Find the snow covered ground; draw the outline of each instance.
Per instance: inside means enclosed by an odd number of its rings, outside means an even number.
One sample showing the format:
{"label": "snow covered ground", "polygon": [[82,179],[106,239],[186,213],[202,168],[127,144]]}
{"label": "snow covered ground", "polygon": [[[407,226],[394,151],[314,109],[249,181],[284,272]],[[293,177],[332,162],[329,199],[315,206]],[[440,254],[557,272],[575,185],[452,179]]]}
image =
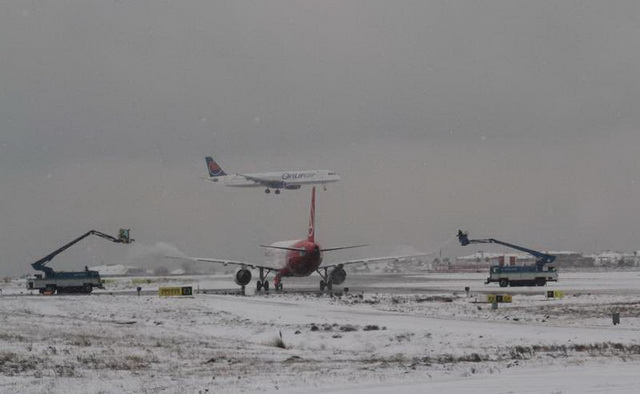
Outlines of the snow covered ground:
{"label": "snow covered ground", "polygon": [[[610,273],[561,273],[561,281],[542,288],[503,288],[482,284],[485,274],[351,275],[345,284],[350,291],[339,296],[291,290],[316,288],[318,278],[284,281],[288,293],[246,296],[203,294],[203,290],[233,288],[229,276],[188,277],[144,280],[121,277],[107,282],[107,289],[88,296],[80,295],[49,296],[29,295],[22,280],[3,284],[3,295],[0,299],[0,393],[129,393],[342,392],[346,393],[431,392],[463,393],[476,392],[574,393],[595,392],[626,393],[638,392],[640,381],[640,272],[614,272]],[[132,290],[139,285],[147,292],[163,286],[192,286],[202,292],[190,298],[161,298],[149,292],[138,297]],[[513,295],[513,302],[494,308],[484,301],[488,292]],[[546,299],[545,290],[564,290],[563,299]],[[620,325],[613,325],[611,313],[620,313]],[[468,297],[463,290],[466,286],[472,289]]]}

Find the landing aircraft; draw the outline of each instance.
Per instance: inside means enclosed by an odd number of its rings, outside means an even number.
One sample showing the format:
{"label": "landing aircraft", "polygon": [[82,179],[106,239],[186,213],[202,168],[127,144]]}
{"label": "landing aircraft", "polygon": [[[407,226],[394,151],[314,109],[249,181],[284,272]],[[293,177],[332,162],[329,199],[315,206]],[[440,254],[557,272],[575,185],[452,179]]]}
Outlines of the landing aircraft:
{"label": "landing aircraft", "polygon": [[276,291],[283,291],[282,277],[303,277],[310,276],[313,272],[317,272],[321,278],[319,285],[321,291],[332,290],[333,285],[340,285],[345,281],[347,274],[343,266],[351,264],[377,262],[386,260],[391,261],[404,261],[409,259],[426,255],[427,254],[368,258],[341,262],[322,265],[323,256],[324,252],[360,247],[367,245],[358,245],[324,248],[315,241],[315,203],[316,189],[314,185],[312,192],[308,233],[306,238],[298,240],[282,241],[260,246],[272,251],[273,260],[263,265],[239,261],[203,258],[189,258],[195,261],[217,263],[225,265],[236,265],[240,267],[236,272],[234,278],[237,285],[244,287],[250,283],[252,276],[250,269],[259,269],[259,277],[256,283],[256,288],[258,292],[262,290],[269,291],[268,275],[274,271],[274,277],[273,281]]}
{"label": "landing aircraft", "polygon": [[275,194],[280,194],[280,189],[291,190],[295,190],[300,189],[302,185],[317,184],[321,184],[326,185],[326,183],[336,182],[340,180],[340,176],[335,172],[327,170],[314,170],[292,171],[239,174],[228,175],[215,161],[212,157],[206,157],[207,168],[209,173],[210,178],[204,178],[213,182],[221,181],[225,186],[238,187],[266,187],[265,193],[270,193],[271,189],[275,189]]}

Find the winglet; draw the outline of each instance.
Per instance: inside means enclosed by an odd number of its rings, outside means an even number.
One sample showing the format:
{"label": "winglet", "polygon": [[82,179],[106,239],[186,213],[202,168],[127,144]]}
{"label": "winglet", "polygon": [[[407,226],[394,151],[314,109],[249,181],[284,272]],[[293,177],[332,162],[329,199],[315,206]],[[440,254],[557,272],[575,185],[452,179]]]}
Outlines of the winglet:
{"label": "winglet", "polygon": [[310,211],[310,215],[307,240],[311,242],[315,242],[315,200],[316,190],[315,185],[312,189],[312,195]]}
{"label": "winglet", "polygon": [[215,177],[227,175],[222,169],[215,161],[212,157],[205,157],[210,178],[211,177]]}

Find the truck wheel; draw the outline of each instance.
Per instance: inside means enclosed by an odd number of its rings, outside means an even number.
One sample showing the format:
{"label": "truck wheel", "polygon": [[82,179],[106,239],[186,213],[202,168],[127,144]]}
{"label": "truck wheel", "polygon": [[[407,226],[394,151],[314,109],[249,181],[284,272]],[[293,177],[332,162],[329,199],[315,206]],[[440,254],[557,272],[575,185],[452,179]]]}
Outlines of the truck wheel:
{"label": "truck wheel", "polygon": [[92,284],[88,283],[84,284],[84,293],[86,293],[88,294],[92,292]]}
{"label": "truck wheel", "polygon": [[500,279],[499,283],[500,287],[506,287],[510,284],[509,283],[508,279],[504,278],[503,278],[501,279]]}

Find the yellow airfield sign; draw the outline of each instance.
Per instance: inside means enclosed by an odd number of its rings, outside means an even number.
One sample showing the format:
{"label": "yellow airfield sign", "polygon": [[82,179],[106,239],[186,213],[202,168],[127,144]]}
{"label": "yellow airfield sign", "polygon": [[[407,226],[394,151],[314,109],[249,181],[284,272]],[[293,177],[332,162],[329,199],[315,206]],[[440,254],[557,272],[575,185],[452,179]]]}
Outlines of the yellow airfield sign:
{"label": "yellow airfield sign", "polygon": [[552,299],[560,299],[564,298],[564,293],[563,291],[555,290],[551,290],[546,292],[546,297]]}
{"label": "yellow airfield sign", "polygon": [[508,294],[487,294],[487,302],[490,303],[511,303],[512,301],[512,295]]}
{"label": "yellow airfield sign", "polygon": [[172,297],[191,296],[193,295],[192,286],[185,286],[181,287],[159,287],[159,297]]}

